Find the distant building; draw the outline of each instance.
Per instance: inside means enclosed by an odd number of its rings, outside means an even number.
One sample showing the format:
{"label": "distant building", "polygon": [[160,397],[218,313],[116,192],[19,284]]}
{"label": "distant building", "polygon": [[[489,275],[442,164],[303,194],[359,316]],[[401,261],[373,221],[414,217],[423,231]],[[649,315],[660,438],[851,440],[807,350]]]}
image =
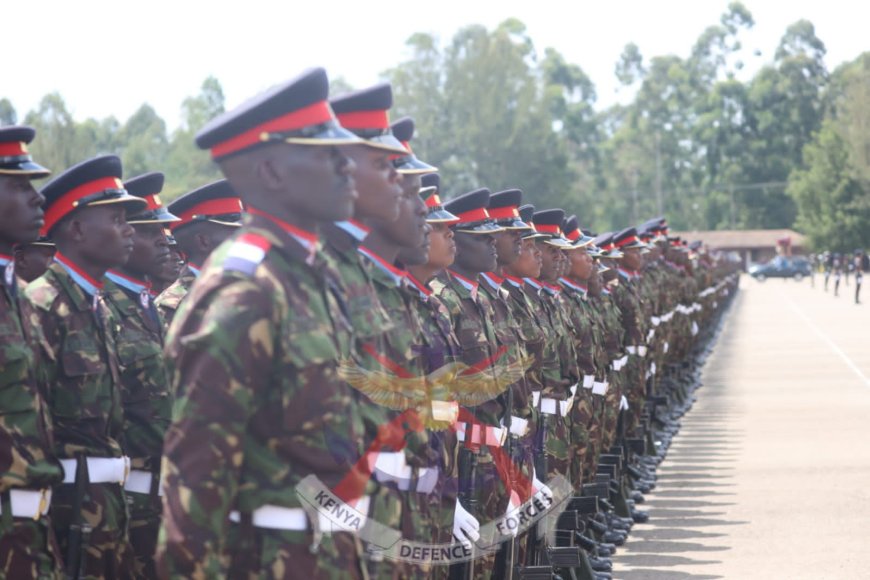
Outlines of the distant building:
{"label": "distant building", "polygon": [[790,229],[772,229],[770,230],[726,230],[679,232],[672,233],[690,241],[701,240],[711,249],[738,253],[743,261],[744,270],[748,269],[749,264],[767,262],[782,252],[781,240],[790,239],[791,255],[802,255],[806,253],[807,237]]}

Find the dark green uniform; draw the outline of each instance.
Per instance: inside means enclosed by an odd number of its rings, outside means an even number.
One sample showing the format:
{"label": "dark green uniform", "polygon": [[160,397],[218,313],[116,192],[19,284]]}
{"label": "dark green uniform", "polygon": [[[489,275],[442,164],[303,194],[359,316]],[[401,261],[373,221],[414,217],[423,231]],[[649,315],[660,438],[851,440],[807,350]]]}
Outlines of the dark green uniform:
{"label": "dark green uniform", "polygon": [[[62,554],[68,559],[71,544],[70,526],[86,522],[93,530],[83,543],[84,576],[96,578],[124,577],[132,571],[132,557],[127,536],[128,514],[123,484],[126,469],[121,444],[123,436],[123,413],[120,378],[111,328],[116,324],[105,305],[98,283],[88,279],[70,262],[58,254],[58,262],[53,263],[45,274],[27,286],[26,297],[33,309],[32,324],[41,327],[44,335],[42,371],[54,427],[55,454],[64,462],[65,483],[54,490],[51,513]],[[73,513],[77,494],[81,495],[81,513]],[[74,484],[77,470],[86,471],[79,480],[92,483]]]}
{"label": "dark green uniform", "polygon": [[23,288],[14,275],[14,262],[8,257],[0,255],[0,531],[0,576],[7,578],[62,578],[61,557],[47,513],[51,487],[62,482],[64,472],[54,456],[51,422],[42,387],[36,380],[40,352],[41,328],[30,326],[32,318],[29,304],[20,298]]}

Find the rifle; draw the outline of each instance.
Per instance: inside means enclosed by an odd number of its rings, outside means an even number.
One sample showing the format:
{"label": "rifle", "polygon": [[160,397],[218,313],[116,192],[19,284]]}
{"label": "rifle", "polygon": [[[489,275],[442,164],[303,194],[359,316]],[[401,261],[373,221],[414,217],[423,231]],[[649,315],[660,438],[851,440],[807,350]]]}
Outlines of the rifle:
{"label": "rifle", "polygon": [[[535,471],[539,478],[546,478],[548,473],[547,459],[546,454],[546,445],[549,416],[540,412],[538,429],[540,434],[539,440],[540,442],[539,452],[535,454],[534,461]],[[546,544],[543,534],[540,534],[540,523],[536,522],[532,528],[529,539],[530,547],[527,554],[527,565],[531,566],[538,565],[546,565],[547,561],[543,557]]]}
{"label": "rifle", "polygon": [[89,475],[86,456],[82,451],[76,454],[76,470],[74,486],[74,495],[72,509],[72,522],[69,530],[65,576],[66,580],[77,580],[86,576],[87,550],[92,530],[91,526],[86,523],[82,509],[83,497],[88,490],[89,482]]}
{"label": "rifle", "polygon": [[[458,469],[458,477],[459,481],[458,500],[469,513],[476,514],[477,501],[473,488],[476,478],[477,457],[474,450],[463,445],[459,448]],[[466,562],[451,567],[450,576],[451,580],[462,580],[474,578],[474,546],[472,542],[472,559]],[[470,423],[467,429],[467,434],[472,434]]]}
{"label": "rifle", "polygon": [[[508,431],[508,435],[506,439],[506,449],[507,455],[511,460],[511,467],[509,475],[515,473],[515,463],[513,439],[510,431],[512,423],[513,401],[513,392],[510,386],[506,393],[506,406],[504,426]],[[514,564],[516,557],[516,536],[512,536],[510,540],[502,551],[502,556],[504,568],[504,573],[502,577],[512,580],[514,573]],[[517,483],[514,477],[508,482],[510,489],[516,489]]]}

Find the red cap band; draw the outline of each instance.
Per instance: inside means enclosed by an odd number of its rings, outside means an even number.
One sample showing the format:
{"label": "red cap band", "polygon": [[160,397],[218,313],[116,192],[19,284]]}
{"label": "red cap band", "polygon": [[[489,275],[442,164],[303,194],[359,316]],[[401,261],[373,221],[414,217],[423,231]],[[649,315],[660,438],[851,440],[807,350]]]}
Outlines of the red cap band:
{"label": "red cap band", "polygon": [[505,207],[490,208],[487,210],[491,218],[497,220],[501,219],[516,218],[520,218],[518,210],[516,206],[507,206]]}
{"label": "red cap band", "polygon": [[479,208],[462,213],[457,214],[458,220],[455,225],[461,225],[465,223],[471,223],[483,221],[490,218],[489,214],[485,208]]}
{"label": "red cap band", "polygon": [[324,100],[312,104],[308,106],[259,125],[225,141],[217,144],[210,149],[212,158],[216,158],[240,151],[263,142],[263,134],[289,132],[328,122],[334,118],[329,102]]}
{"label": "red cap band", "polygon": [[28,151],[24,142],[0,142],[0,157],[14,157],[28,155]]}
{"label": "red cap band", "polygon": [[580,231],[576,229],[573,230],[569,232],[565,232],[565,235],[569,240],[574,241],[578,240],[581,236]]}
{"label": "red cap band", "polygon": [[560,226],[556,225],[544,224],[536,224],[536,230],[539,232],[557,235],[561,234]]}
{"label": "red cap band", "polygon": [[196,216],[213,216],[227,214],[242,213],[242,204],[240,198],[221,198],[205,201],[196,205],[184,212],[177,215],[182,221],[170,223],[170,229],[174,229],[182,225],[189,224]]}
{"label": "red cap band", "polygon": [[637,242],[641,242],[637,236],[633,236],[619,241],[615,244],[617,248],[621,248],[631,243]]}
{"label": "red cap band", "polygon": [[376,129],[384,130],[390,127],[388,114],[388,110],[375,110],[373,111],[354,111],[337,115],[339,122],[344,128],[353,130]]}
{"label": "red cap band", "polygon": [[442,201],[437,193],[434,193],[425,200],[425,204],[428,208],[432,208],[437,207],[442,205]]}
{"label": "red cap band", "polygon": [[59,221],[77,207],[77,202],[81,199],[88,196],[108,190],[124,190],[123,184],[119,178],[113,177],[104,177],[91,182],[86,183],[71,190],[64,194],[45,211],[45,230],[48,231]]}
{"label": "red cap band", "polygon": [[163,207],[162,202],[159,197],[159,194],[156,193],[151,195],[146,196],[143,198],[147,204],[147,210],[155,210]]}

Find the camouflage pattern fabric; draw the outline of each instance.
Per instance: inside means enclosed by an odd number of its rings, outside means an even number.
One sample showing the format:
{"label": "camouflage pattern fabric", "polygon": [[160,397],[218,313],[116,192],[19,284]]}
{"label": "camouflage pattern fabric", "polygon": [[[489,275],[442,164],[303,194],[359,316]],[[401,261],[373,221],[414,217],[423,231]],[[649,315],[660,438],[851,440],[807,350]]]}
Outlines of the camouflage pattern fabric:
{"label": "camouflage pattern fabric", "polygon": [[[123,418],[118,367],[112,333],[104,331],[115,324],[102,297],[91,298],[73,279],[64,267],[55,261],[44,275],[27,285],[25,296],[32,309],[30,326],[41,327],[43,336],[39,379],[44,382],[54,429],[55,452],[58,458],[71,459],[77,455],[118,458],[122,456]],[[131,573],[132,561],[127,533],[128,515],[124,491],[117,482],[87,485],[82,504],[82,517],[93,529],[85,550],[87,554],[85,575],[90,578],[111,578]],[[77,522],[80,516],[72,513],[75,491],[73,484],[64,484],[54,489],[50,513],[62,554],[67,554],[70,525]]]}
{"label": "camouflage pattern fabric", "polygon": [[189,265],[185,265],[177,279],[168,287],[160,293],[154,301],[159,311],[164,324],[164,330],[168,329],[183,300],[185,299],[197,277],[196,274]]}
{"label": "camouflage pattern fabric", "polygon": [[[151,472],[153,485],[158,485],[164,436],[171,418],[171,399],[168,374],[163,355],[163,324],[153,303],[142,305],[141,297],[107,279],[104,289],[106,300],[116,323],[113,329],[120,367],[122,398],[124,409],[124,445],[131,462],[131,469]],[[127,492],[130,511],[129,536],[135,556],[136,576],[142,578],[156,577],[155,555],[163,505],[155,489],[154,493]]]}
{"label": "camouflage pattern fabric", "polygon": [[357,471],[362,425],[351,389],[337,378],[337,361],[351,354],[351,329],[334,267],[321,250],[310,254],[281,223],[263,216],[246,216],[243,226],[213,253],[169,329],[166,352],[174,360],[173,383],[176,399],[164,449],[164,533],[157,555],[162,574],[188,578],[236,577],[355,577],[360,573],[356,552],[338,549],[336,537],[327,534],[318,542],[312,530],[277,533],[227,521],[231,509],[246,515],[267,504],[295,509],[302,506],[295,489],[300,480],[313,473],[330,489],[348,476],[365,484],[366,477]]}
{"label": "camouflage pattern fabric", "polygon": [[[24,287],[14,277],[8,285],[4,275],[0,275],[0,492],[4,495],[12,489],[38,490],[52,487],[62,481],[64,471],[54,457],[51,422],[44,396],[36,379],[39,351],[38,343],[41,339],[41,328],[29,326],[31,316],[29,304],[20,299]],[[0,516],[0,577],[15,578],[59,578],[61,574],[61,562],[54,532],[47,517],[35,521],[31,518]],[[0,260],[0,271],[14,262]]]}

